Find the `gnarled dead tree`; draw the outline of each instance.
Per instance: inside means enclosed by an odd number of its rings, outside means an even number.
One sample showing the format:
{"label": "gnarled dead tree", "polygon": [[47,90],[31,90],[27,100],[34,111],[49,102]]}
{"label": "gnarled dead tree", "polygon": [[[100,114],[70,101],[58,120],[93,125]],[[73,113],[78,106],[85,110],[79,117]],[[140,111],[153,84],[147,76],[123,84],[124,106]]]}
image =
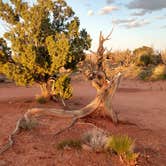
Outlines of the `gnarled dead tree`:
{"label": "gnarled dead tree", "polygon": [[97,66],[96,70],[92,70],[90,74],[90,75],[87,76],[91,79],[92,85],[96,90],[97,92],[95,99],[93,100],[86,106],[81,109],[71,111],[61,109],[51,108],[36,108],[30,109],[24,114],[22,118],[19,119],[15,128],[13,132],[9,137],[8,142],[1,150],[0,148],[0,154],[7,150],[7,149],[13,145],[13,140],[15,135],[21,130],[23,125],[25,125],[24,126],[29,124],[32,118],[41,116],[45,115],[52,115],[57,117],[70,118],[72,119],[71,124],[66,128],[62,130],[61,130],[54,135],[56,135],[71,127],[75,124],[78,119],[83,118],[84,118],[89,115],[94,114],[98,115],[99,114],[103,116],[108,116],[112,119],[113,123],[118,123],[118,119],[116,113],[112,108],[112,99],[117,89],[121,79],[122,74],[120,73],[114,76],[113,80],[109,80],[106,76],[103,64],[105,52],[106,50],[103,45],[105,41],[109,39],[112,33],[112,30],[111,33],[105,38],[103,37],[102,32],[100,33],[99,42],[99,47],[96,53],[97,57]]}

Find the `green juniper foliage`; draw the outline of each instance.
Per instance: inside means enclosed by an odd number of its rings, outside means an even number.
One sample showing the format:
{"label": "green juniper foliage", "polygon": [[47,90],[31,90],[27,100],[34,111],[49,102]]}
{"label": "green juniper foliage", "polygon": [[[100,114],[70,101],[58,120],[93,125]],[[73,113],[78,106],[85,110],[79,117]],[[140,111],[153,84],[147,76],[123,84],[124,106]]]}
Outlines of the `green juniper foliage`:
{"label": "green juniper foliage", "polygon": [[[54,78],[57,86],[57,90],[54,89],[55,95],[59,95],[62,97],[67,98],[71,96],[71,91],[69,77],[66,73],[66,71],[71,71],[75,69],[77,64],[85,58],[84,50],[88,50],[90,47],[91,40],[85,29],[79,30],[80,23],[78,18],[73,11],[64,0],[37,0],[36,4],[30,5],[29,3],[22,0],[10,0],[7,2],[0,0],[0,19],[4,21],[10,28],[4,35],[4,39],[0,38],[0,72],[5,74],[10,79],[14,80],[19,85],[31,85],[35,83],[41,84],[40,85],[42,92],[45,96],[49,95],[49,92],[47,84],[50,78]],[[9,41],[11,48],[8,48],[5,40]]]}

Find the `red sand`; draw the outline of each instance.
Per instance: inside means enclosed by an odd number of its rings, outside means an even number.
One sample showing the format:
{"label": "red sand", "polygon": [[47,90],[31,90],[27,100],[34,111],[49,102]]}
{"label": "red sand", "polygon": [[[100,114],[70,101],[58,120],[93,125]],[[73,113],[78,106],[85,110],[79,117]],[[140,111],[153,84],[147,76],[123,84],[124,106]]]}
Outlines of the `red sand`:
{"label": "red sand", "polygon": [[[113,104],[114,109],[118,112],[118,117],[122,120],[132,124],[120,124],[116,127],[107,119],[98,118],[96,119],[89,118],[85,121],[92,122],[99,127],[100,127],[114,134],[127,134],[136,140],[136,150],[141,153],[138,163],[141,166],[166,166],[166,105],[165,101],[166,97],[166,82],[155,82],[147,83],[139,81],[123,80],[119,89],[114,99]],[[43,118],[40,118],[39,125],[30,131],[20,133],[16,137],[14,146],[2,155],[0,155],[0,166],[39,166],[99,166],[119,166],[123,165],[115,155],[111,156],[105,153],[100,153],[72,150],[65,150],[63,151],[55,149],[57,144],[60,140],[71,138],[79,138],[81,134],[91,128],[90,126],[77,124],[69,131],[67,131],[55,138],[54,135],[59,129],[68,125],[70,121],[68,120],[60,119],[52,117],[47,117]],[[13,129],[17,120],[28,108],[39,107],[62,107],[59,103],[50,102],[44,105],[40,105],[34,101],[34,96],[40,93],[38,87],[25,88],[23,87],[17,87],[12,84],[0,84],[0,146],[6,142],[9,134]],[[92,100],[95,95],[95,91],[87,81],[73,81],[74,91],[74,96],[67,103],[71,109],[82,107]]]}

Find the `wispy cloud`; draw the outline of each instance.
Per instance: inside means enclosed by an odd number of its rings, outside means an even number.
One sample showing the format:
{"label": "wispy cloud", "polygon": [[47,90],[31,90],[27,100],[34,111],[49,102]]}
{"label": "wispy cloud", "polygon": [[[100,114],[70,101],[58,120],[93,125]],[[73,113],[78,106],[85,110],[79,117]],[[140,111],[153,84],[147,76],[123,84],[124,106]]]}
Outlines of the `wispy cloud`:
{"label": "wispy cloud", "polygon": [[140,10],[142,11],[137,11],[131,14],[133,16],[143,16],[148,12],[145,10]]}
{"label": "wispy cloud", "polygon": [[150,21],[143,19],[139,20],[141,19],[134,18],[131,18],[127,19],[116,19],[112,21],[114,24],[117,24],[121,26],[122,27],[124,27],[128,29],[131,28],[136,28],[144,26],[150,24]]}
{"label": "wispy cloud", "polygon": [[124,24],[122,26],[128,29],[133,28],[137,28],[142,27],[151,23],[147,20],[143,20],[145,19],[141,20],[135,20],[131,22]]}
{"label": "wispy cloud", "polygon": [[132,18],[128,19],[114,19],[112,22],[115,24],[119,24],[130,23],[136,21],[136,19]]}
{"label": "wispy cloud", "polygon": [[89,10],[87,14],[89,16],[93,16],[94,15],[94,11],[93,10]]}
{"label": "wispy cloud", "polygon": [[113,3],[115,0],[106,0],[106,3],[109,4]]}
{"label": "wispy cloud", "polygon": [[166,29],[166,25],[162,25],[164,26],[161,26],[161,29]]}
{"label": "wispy cloud", "polygon": [[118,10],[120,9],[116,6],[106,6],[102,8],[99,12],[100,15],[104,15],[109,14],[114,11]]}
{"label": "wispy cloud", "polygon": [[85,7],[90,8],[91,6],[91,4],[89,3],[85,3]]}
{"label": "wispy cloud", "polygon": [[156,16],[157,21],[158,20],[161,20],[166,19],[166,15],[161,15],[163,16]]}
{"label": "wispy cloud", "polygon": [[130,9],[141,9],[147,12],[150,12],[163,9],[166,8],[166,0],[133,0],[126,6]]}

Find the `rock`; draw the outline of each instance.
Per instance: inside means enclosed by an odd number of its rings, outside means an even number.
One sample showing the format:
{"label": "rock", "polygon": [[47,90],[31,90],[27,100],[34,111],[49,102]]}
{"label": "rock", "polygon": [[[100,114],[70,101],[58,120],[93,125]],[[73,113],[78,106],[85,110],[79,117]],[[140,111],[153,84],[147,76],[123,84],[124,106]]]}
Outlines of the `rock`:
{"label": "rock", "polygon": [[88,151],[93,151],[93,149],[89,146],[85,144],[82,145],[83,150]]}
{"label": "rock", "polygon": [[3,160],[0,160],[0,166],[7,166],[7,162]]}

